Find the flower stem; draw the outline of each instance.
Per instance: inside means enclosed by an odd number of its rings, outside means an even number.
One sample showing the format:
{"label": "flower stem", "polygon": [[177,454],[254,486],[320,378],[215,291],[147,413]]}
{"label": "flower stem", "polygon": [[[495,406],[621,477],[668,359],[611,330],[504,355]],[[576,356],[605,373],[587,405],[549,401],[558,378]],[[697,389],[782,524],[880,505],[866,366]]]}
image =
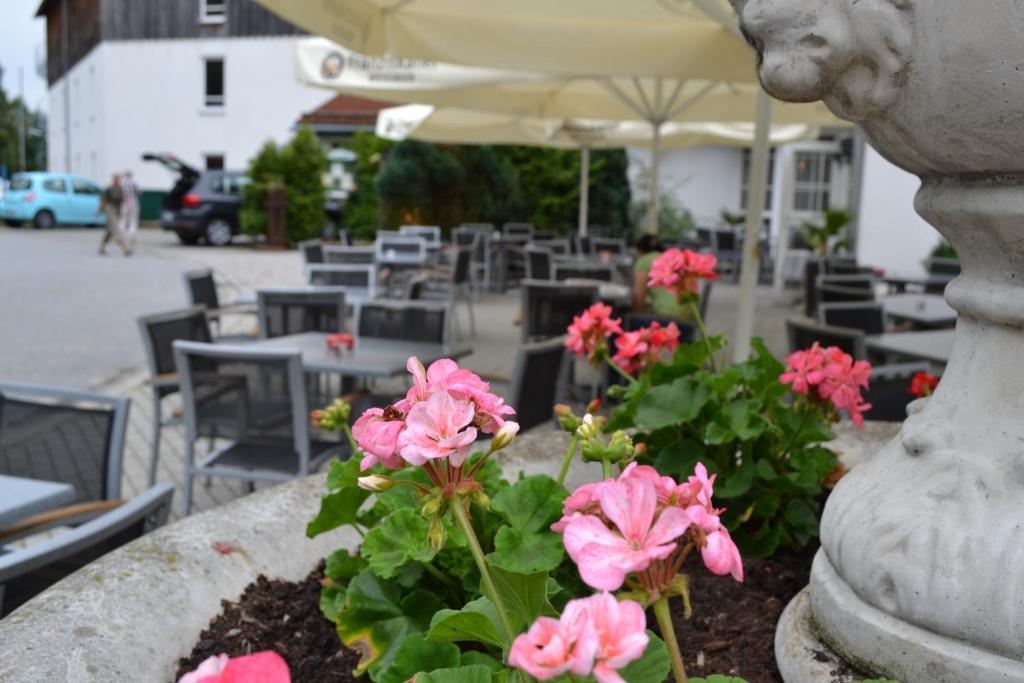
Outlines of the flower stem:
{"label": "flower stem", "polygon": [[431,563],[433,562],[421,562],[421,564],[428,573],[441,582],[451,588],[455,589],[459,587],[454,581],[443,573]]}
{"label": "flower stem", "polygon": [[611,478],[611,463],[609,459],[603,457],[602,462],[602,466],[603,478],[607,479]]}
{"label": "flower stem", "polygon": [[694,317],[694,320],[702,339],[706,346],[710,365],[712,372],[717,372],[716,363],[712,346],[705,326],[696,301],[692,296],[689,300],[689,305]]}
{"label": "flower stem", "polygon": [[786,457],[795,444],[797,440],[806,426],[811,416],[811,412],[809,411],[805,411],[802,419],[796,430],[786,446],[779,455],[778,462],[782,462]]}
{"label": "flower stem", "polygon": [[559,484],[563,484],[574,457],[577,448],[579,437],[574,433],[571,439],[569,447],[564,457],[558,476],[557,480]]}
{"label": "flower stem", "polygon": [[660,628],[663,639],[668,649],[671,661],[673,674],[677,683],[687,683],[687,678],[680,649],[672,621],[667,596],[663,596],[654,602],[652,607]]}
{"label": "flower stem", "polygon": [[454,495],[449,504],[457,524],[466,536],[468,543],[481,575],[482,591],[494,605],[502,624],[507,640],[510,645],[516,634],[509,620],[508,610],[494,583],[482,549],[474,530],[468,514],[468,499],[463,499]]}
{"label": "flower stem", "polygon": [[610,357],[605,360],[610,367],[631,384],[635,384],[637,380],[620,366]]}
{"label": "flower stem", "polygon": [[361,450],[351,431],[350,427],[347,423],[343,423],[341,427],[350,445],[351,451],[353,456],[361,452]]}

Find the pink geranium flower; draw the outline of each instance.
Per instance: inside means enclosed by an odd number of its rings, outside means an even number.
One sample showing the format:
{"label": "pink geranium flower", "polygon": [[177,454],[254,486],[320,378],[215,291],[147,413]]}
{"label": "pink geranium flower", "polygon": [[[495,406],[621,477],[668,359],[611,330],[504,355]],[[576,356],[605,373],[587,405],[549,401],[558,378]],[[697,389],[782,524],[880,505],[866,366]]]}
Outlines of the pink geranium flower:
{"label": "pink geranium flower", "polygon": [[680,332],[678,327],[674,322],[663,328],[658,322],[653,322],[651,326],[630,332],[625,332],[616,338],[616,351],[613,360],[627,372],[632,373],[640,372],[659,362],[666,352],[671,353],[678,347]]}
{"label": "pink geranium flower", "polygon": [[569,522],[564,531],[564,542],[567,552],[577,565],[584,581],[593,587],[604,590],[616,590],[621,587],[627,574],[645,569],[654,561],[666,558],[676,550],[676,539],[685,533],[690,523],[688,516],[682,509],[674,507],[665,508],[657,515],[657,492],[651,480],[632,478],[622,482],[606,482],[600,489],[600,508],[612,526],[596,515],[584,515]]}
{"label": "pink geranium flower", "polygon": [[414,465],[422,465],[429,460],[449,458],[453,465],[458,466],[462,464],[477,436],[477,430],[472,424],[476,409],[471,401],[456,399],[445,391],[437,391],[426,400],[413,405],[406,417],[404,430],[399,434],[397,444],[401,457],[407,462]]}
{"label": "pink geranium flower", "polygon": [[526,672],[535,678],[542,680],[549,680],[570,672],[580,676],[590,675],[598,645],[586,600],[574,600],[567,603],[560,618],[539,617],[526,633],[519,635],[514,641],[509,653],[509,664]]}
{"label": "pink geranium flower", "polygon": [[708,570],[717,575],[725,575],[730,574],[737,581],[743,582],[743,564],[739,551],[725,527],[721,528],[707,535],[705,545],[701,550],[702,558]]}
{"label": "pink geranium flower", "polygon": [[639,603],[629,600],[620,601],[608,593],[600,593],[587,598],[589,613],[598,644],[593,674],[598,683],[624,683],[624,679],[617,671],[631,662],[641,658],[649,642],[649,637],[646,631],[646,618],[643,607]]}
{"label": "pink geranium flower", "polygon": [[271,651],[263,651],[255,654],[233,658],[223,654],[211,657],[204,661],[196,670],[181,677],[178,683],[291,683],[290,671],[286,662],[280,655]]}
{"label": "pink geranium flower", "polygon": [[829,401],[836,410],[846,412],[857,426],[863,425],[863,413],[872,407],[863,401],[861,389],[869,386],[871,366],[867,361],[856,361],[848,354],[837,347],[822,348],[816,343],[808,350],[795,352],[788,357],[786,372],[780,376],[780,382],[791,385],[794,391],[822,401]]}
{"label": "pink geranium flower", "polygon": [[411,356],[407,363],[407,368],[412,376],[413,384],[405,398],[395,406],[406,413],[418,402],[427,400],[434,392],[445,391],[455,398],[472,401],[476,408],[475,417],[475,424],[482,433],[494,433],[505,424],[504,416],[516,413],[513,408],[505,404],[504,399],[490,392],[490,385],[468,369],[460,368],[452,359],[442,359],[435,361],[427,370],[417,358]]}
{"label": "pink geranium flower", "polygon": [[828,361],[826,354],[816,341],[809,349],[792,352],[787,358],[787,371],[778,378],[782,383],[792,385],[793,391],[803,394],[807,394],[813,386],[818,385],[825,378],[822,370]]}
{"label": "pink geranium flower", "polygon": [[580,357],[587,357],[592,361],[599,360],[600,354],[607,350],[607,339],[610,335],[622,333],[621,319],[611,319],[612,307],[598,301],[580,315],[574,317],[572,324],[568,328],[568,336],[565,342],[565,347]]}
{"label": "pink geranium flower", "polygon": [[379,462],[389,469],[399,469],[405,465],[398,453],[398,439],[405,427],[404,418],[396,408],[390,407],[386,409],[376,408],[369,408],[356,420],[352,427],[352,434],[364,454],[360,464],[360,470],[369,469]]}
{"label": "pink geranium flower", "polygon": [[653,261],[649,274],[648,286],[665,289],[674,292],[679,299],[699,292],[698,280],[703,279],[713,280],[719,278],[714,270],[718,261],[714,254],[702,253],[672,248],[664,252]]}

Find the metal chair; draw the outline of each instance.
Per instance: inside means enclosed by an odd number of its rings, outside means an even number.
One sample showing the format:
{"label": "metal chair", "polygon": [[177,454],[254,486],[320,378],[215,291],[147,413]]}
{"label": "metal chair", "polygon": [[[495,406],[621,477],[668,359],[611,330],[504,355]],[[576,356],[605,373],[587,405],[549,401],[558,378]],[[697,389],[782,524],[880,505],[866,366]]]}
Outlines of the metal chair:
{"label": "metal chair", "polygon": [[592,245],[592,237],[584,235],[575,234],[572,241],[573,249],[573,253],[580,256],[589,256],[593,254]]}
{"label": "metal chair", "polygon": [[931,275],[941,275],[956,276],[961,273],[961,261],[957,258],[945,258],[933,257],[926,260],[926,266],[927,272]]}
{"label": "metal chair", "polygon": [[569,239],[535,239],[531,242],[530,246],[546,249],[553,254],[567,256],[572,253],[572,247]]}
{"label": "metal chair", "polygon": [[162,526],[167,520],[174,490],[173,485],[162,483],[147,490],[135,498],[73,529],[22,548],[10,549],[0,548],[0,617],[4,617],[33,597],[63,578],[109,552]]}
{"label": "metal chair", "polygon": [[864,414],[865,420],[900,422],[907,418],[906,406],[916,398],[910,392],[912,377],[919,372],[929,372],[928,363],[918,362],[912,363],[877,366],[872,369],[868,389],[862,392],[865,402],[871,404],[871,409]]}
{"label": "metal chair", "polygon": [[522,307],[523,319],[521,327],[521,338],[524,343],[544,340],[564,335],[574,316],[578,315],[598,300],[598,287],[594,285],[567,285],[563,283],[546,281],[524,280],[522,284]]}
{"label": "metal chair", "polygon": [[48,386],[5,382],[0,384],[0,474],[70,484],[75,490],[77,503],[115,500],[120,497],[123,452],[130,404],[129,399]]}
{"label": "metal chair", "polygon": [[502,233],[505,238],[525,241],[529,241],[533,236],[535,231],[535,227],[532,223],[524,222],[508,222],[503,225]]}
{"label": "metal chair", "polygon": [[815,296],[818,302],[819,309],[823,304],[840,303],[871,302],[875,301],[875,295],[873,290],[866,289],[858,287],[848,287],[837,285],[819,284],[816,288]]}
{"label": "metal chair", "polygon": [[307,332],[344,332],[346,325],[345,287],[326,287],[314,289],[274,287],[257,289],[258,314],[260,329],[260,337],[264,339]]}
{"label": "metal chair", "polygon": [[448,303],[436,302],[387,300],[360,304],[356,309],[355,320],[355,336],[360,340],[372,338],[441,345],[448,343],[450,307]]}
{"label": "metal chair", "polygon": [[417,237],[425,240],[428,248],[436,249],[441,247],[442,243],[442,232],[440,226],[412,225],[404,225],[399,227],[399,235],[409,237]]}
{"label": "metal chair", "polygon": [[560,282],[569,279],[580,279],[597,280],[605,282],[612,282],[614,275],[613,267],[589,263],[581,262],[579,263],[555,263],[553,266],[553,279]]}
{"label": "metal chair", "polygon": [[819,275],[817,279],[817,284],[847,288],[867,290],[874,293],[878,282],[873,274],[853,274],[851,275]]}
{"label": "metal chair", "polygon": [[532,243],[524,250],[525,256],[526,274],[526,278],[530,280],[552,280],[552,263],[551,252],[543,248],[534,245],[537,243]]}
{"label": "metal chair", "polygon": [[155,315],[139,317],[138,323],[147,359],[150,375],[146,382],[150,387],[152,400],[153,426],[147,482],[150,487],[156,482],[162,427],[181,425],[180,416],[173,414],[165,417],[162,410],[162,399],[180,392],[179,380],[174,362],[173,341],[182,340],[209,343],[213,341],[204,307],[199,306]]}
{"label": "metal chair", "polygon": [[[198,476],[230,478],[249,482],[250,488],[257,482],[282,482],[314,472],[317,466],[333,455],[349,456],[349,445],[343,442],[315,440],[310,436],[308,389],[300,352],[290,350],[263,350],[180,341],[175,341],[174,350],[181,387],[186,432],[183,486],[182,517],[190,513],[194,477]],[[195,463],[195,444],[201,434],[213,429],[229,442]]]}
{"label": "metal chair", "polygon": [[460,298],[466,303],[470,324],[470,331],[472,336],[476,336],[475,315],[473,304],[473,278],[472,259],[473,253],[471,248],[456,248],[450,288],[450,302],[453,324],[457,329],[458,317],[456,313],[456,304]]}
{"label": "metal chair", "polygon": [[508,404],[514,407],[517,412],[515,418],[522,432],[552,421],[554,407],[558,400],[559,388],[565,384],[565,356],[564,337],[559,337],[551,340],[524,345],[518,351],[512,377],[512,381]]}
{"label": "metal chair", "polygon": [[802,350],[808,348],[817,342],[823,347],[836,346],[856,359],[866,359],[865,334],[859,330],[823,325],[808,321],[788,319],[786,325],[790,351]]}
{"label": "metal chair", "polygon": [[250,315],[255,312],[251,305],[221,304],[215,280],[212,271],[208,269],[200,269],[186,272],[184,278],[190,305],[195,306],[205,306],[208,319],[217,326],[217,332],[216,339],[224,341],[244,341],[251,338],[251,335],[242,334],[232,335],[220,335],[221,316],[229,314]]}
{"label": "metal chair", "polygon": [[322,241],[318,240],[308,240],[299,242],[297,247],[303,258],[304,264],[319,263],[324,263],[324,245]]}
{"label": "metal chair", "polygon": [[698,310],[700,315],[703,320],[707,320],[707,312],[709,307],[710,299],[714,285],[714,280],[705,280],[701,289],[700,299],[698,305]]}
{"label": "metal chair", "polygon": [[424,265],[427,260],[427,241],[421,237],[393,236],[382,236],[378,235],[374,245],[376,262],[380,264],[395,265]]}
{"label": "metal chair", "polygon": [[346,300],[349,305],[359,301],[369,301],[378,297],[378,284],[377,267],[373,265],[339,265],[327,264],[317,265],[306,266],[307,281],[311,285],[322,287],[341,287],[345,289]]}
{"label": "metal chair", "polygon": [[742,259],[742,253],[736,233],[730,230],[715,230],[711,232],[712,249],[716,256],[721,270],[730,272],[734,277],[738,275]]}
{"label": "metal chair", "polygon": [[591,248],[594,254],[599,254],[603,252],[610,252],[614,254],[626,254],[628,250],[627,244],[625,238],[616,238],[591,236]]}
{"label": "metal chair", "polygon": [[323,263],[337,265],[365,265],[375,263],[376,255],[376,251],[374,247],[370,246],[366,247],[327,245],[323,247]]}
{"label": "metal chair", "polygon": [[837,327],[841,327],[859,330],[868,335],[883,334],[886,328],[884,308],[881,303],[865,302],[845,302],[841,303],[823,303],[818,308],[818,319],[822,324]]}
{"label": "metal chair", "polygon": [[556,239],[557,233],[553,230],[542,230],[538,229],[533,232],[531,240],[533,242],[552,240]]}
{"label": "metal chair", "polygon": [[453,229],[452,234],[453,244],[458,247],[468,247],[472,249],[473,257],[471,261],[474,282],[478,290],[489,291],[491,286],[491,237],[493,233],[493,226],[489,224],[472,224],[472,226],[464,225]]}

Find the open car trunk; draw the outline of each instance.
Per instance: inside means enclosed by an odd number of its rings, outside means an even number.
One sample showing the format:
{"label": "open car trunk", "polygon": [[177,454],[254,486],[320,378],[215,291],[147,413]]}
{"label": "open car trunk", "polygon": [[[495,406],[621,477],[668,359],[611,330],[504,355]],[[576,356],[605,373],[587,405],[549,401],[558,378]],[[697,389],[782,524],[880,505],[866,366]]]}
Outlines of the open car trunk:
{"label": "open car trunk", "polygon": [[162,204],[164,209],[175,209],[180,208],[182,199],[193,187],[199,176],[200,172],[182,161],[174,155],[169,153],[145,153],[141,156],[143,161],[153,161],[161,164],[178,177],[172,188],[164,198]]}

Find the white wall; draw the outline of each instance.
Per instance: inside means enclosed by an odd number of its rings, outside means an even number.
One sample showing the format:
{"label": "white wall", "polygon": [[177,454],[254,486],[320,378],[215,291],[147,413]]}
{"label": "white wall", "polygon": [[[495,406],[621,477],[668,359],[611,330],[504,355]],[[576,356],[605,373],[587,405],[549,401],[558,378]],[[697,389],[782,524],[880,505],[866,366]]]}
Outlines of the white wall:
{"label": "white wall", "polygon": [[914,196],[920,185],[919,179],[888,162],[870,146],[866,146],[865,151],[860,207],[857,211],[858,223],[857,257],[860,263],[884,268],[891,273],[914,274],[923,272],[922,262],[940,239],[939,233],[919,216],[913,209]]}
{"label": "white wall", "polygon": [[[720,213],[724,209],[737,213],[740,209],[743,153],[741,149],[722,146],[702,146],[688,149],[669,149],[663,151],[659,168],[661,193],[672,195],[678,207],[689,210],[698,224],[702,226],[717,226],[720,222]],[[651,167],[651,154],[649,149],[628,148],[629,167],[628,171],[634,199],[640,199],[636,181],[640,174]]]}
{"label": "white wall", "polygon": [[[143,189],[165,190],[170,188],[173,176],[159,164],[140,161],[143,152],[171,152],[198,169],[204,167],[204,154],[224,154],[227,169],[242,169],[268,138],[282,143],[292,136],[294,123],[303,114],[329,99],[332,93],[299,84],[294,75],[294,47],[296,36],[217,39],[123,41],[104,41],[71,70],[72,116],[72,171],[104,182],[113,172],[131,169]],[[63,89],[65,78],[50,89],[50,168],[64,168],[63,126]],[[225,106],[217,111],[204,109],[204,58],[209,55],[225,58]]]}

